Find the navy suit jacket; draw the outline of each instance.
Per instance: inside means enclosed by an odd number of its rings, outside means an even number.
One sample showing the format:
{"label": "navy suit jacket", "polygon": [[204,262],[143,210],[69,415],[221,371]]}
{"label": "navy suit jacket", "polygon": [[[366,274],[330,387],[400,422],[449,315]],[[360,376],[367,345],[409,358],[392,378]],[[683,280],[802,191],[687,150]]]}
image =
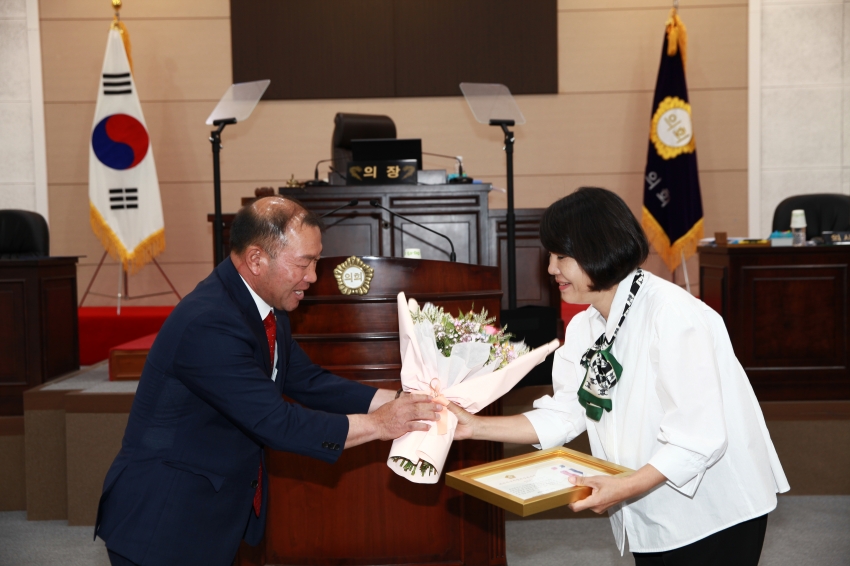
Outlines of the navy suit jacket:
{"label": "navy suit jacket", "polygon": [[[348,433],[347,414],[367,412],[376,389],[335,376],[312,363],[292,337],[287,314],[277,310],[277,379],[273,382],[267,337],[255,303],[229,257],[177,305],[162,327],[147,358],[119,452],[105,478],[95,529],[111,550],[141,565],[231,565],[241,539],[255,546],[264,533],[268,482],[263,465],[263,503],[259,519],[251,509],[264,447],[305,455],[332,463],[339,457]],[[288,403],[282,397],[283,393],[305,406]]]}

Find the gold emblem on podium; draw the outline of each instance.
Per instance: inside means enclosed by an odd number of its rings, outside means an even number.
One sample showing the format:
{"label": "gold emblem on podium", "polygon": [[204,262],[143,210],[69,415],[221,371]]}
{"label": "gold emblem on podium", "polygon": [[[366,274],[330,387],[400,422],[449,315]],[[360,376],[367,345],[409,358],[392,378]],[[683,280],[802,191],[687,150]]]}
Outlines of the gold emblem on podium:
{"label": "gold emblem on podium", "polygon": [[340,292],[345,295],[357,294],[358,295],[364,295],[368,293],[370,287],[370,283],[374,273],[373,269],[356,256],[351,256],[346,260],[334,269],[334,275],[337,281]]}

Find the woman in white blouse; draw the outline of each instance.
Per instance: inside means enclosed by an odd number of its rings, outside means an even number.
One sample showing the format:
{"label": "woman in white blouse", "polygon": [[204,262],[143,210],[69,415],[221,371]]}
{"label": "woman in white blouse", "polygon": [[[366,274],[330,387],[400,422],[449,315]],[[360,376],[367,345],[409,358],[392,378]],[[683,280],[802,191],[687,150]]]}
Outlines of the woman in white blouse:
{"label": "woman in white blouse", "polygon": [[594,456],[637,470],[630,477],[576,477],[572,482],[593,488],[591,496],[570,506],[574,510],[608,511],[618,548],[623,551],[627,537],[637,565],[757,565],[760,556],[768,514],[776,505],[776,493],[789,489],[757,401],[744,370],[735,357],[723,320],[712,309],[675,285],[640,269],[648,254],[648,243],[641,227],[624,202],[610,190],[585,187],[549,206],[540,224],[541,241],[550,253],[549,272],[558,283],[562,301],[592,305],[568,324],[564,344],[555,354],[553,373],[554,395],[535,400],[533,412],[505,417],[473,416],[452,405],[460,423],[455,437],[533,444],[542,449],[562,445],[586,430]]}

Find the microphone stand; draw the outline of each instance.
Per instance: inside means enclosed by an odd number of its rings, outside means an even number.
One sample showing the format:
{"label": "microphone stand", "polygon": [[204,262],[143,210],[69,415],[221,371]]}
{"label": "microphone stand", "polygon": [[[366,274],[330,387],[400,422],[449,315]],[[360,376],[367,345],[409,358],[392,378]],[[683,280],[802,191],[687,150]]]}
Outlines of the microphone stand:
{"label": "microphone stand", "polygon": [[213,228],[214,232],[214,263],[216,267],[224,260],[223,237],[222,233],[223,227],[221,205],[221,187],[220,164],[221,134],[226,125],[238,123],[235,118],[227,118],[213,121],[213,125],[218,127],[216,130],[212,131],[209,140],[212,145],[214,177],[214,224]]}
{"label": "microphone stand", "polygon": [[450,258],[450,262],[456,262],[456,255],[453,243],[449,237],[433,230],[422,224],[412,220],[381,205],[379,201],[375,199],[369,200],[369,203],[372,207],[380,208],[390,213],[391,215],[396,216],[408,222],[444,238],[449,242],[451,249]]}
{"label": "microphone stand", "polygon": [[507,127],[516,125],[514,120],[490,120],[489,124],[493,126],[500,126],[504,134],[504,148],[506,155],[507,183],[507,212],[506,216],[507,226],[507,263],[508,285],[508,309],[513,310],[517,308],[516,287],[516,258],[515,235],[514,190],[513,160],[514,140],[514,134]]}
{"label": "microphone stand", "polygon": [[330,211],[319,216],[319,219],[322,219],[332,214],[350,206],[356,206],[359,201],[354,199],[347,203],[337,208]]}
{"label": "microphone stand", "polygon": [[314,179],[304,183],[304,186],[312,187],[315,186],[327,186],[329,183],[325,181],[320,181],[318,174],[320,164],[328,162],[333,161],[333,159],[325,159],[317,162],[314,169]]}

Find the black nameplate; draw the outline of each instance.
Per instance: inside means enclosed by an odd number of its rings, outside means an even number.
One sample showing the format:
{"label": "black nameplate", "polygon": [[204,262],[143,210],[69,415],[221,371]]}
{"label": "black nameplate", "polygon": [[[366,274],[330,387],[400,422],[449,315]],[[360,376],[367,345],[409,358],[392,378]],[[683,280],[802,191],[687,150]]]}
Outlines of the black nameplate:
{"label": "black nameplate", "polygon": [[417,160],[378,161],[364,161],[348,162],[346,185],[376,185],[417,184]]}
{"label": "black nameplate", "polygon": [[846,231],[825,231],[821,234],[825,244],[850,244],[850,232]]}

